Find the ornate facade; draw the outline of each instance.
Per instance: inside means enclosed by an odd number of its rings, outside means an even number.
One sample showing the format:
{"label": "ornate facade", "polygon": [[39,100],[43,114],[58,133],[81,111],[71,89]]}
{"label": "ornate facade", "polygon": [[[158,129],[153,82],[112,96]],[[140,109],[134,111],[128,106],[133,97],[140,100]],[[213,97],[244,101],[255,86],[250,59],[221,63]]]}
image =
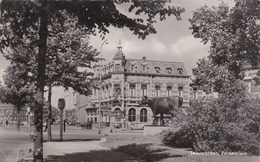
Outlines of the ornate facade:
{"label": "ornate facade", "polygon": [[[110,62],[102,66],[99,64],[93,65],[94,75],[93,79],[98,85],[92,91],[90,102],[86,107],[87,115],[87,120],[91,120],[98,123],[99,102],[101,106],[102,121],[105,122],[120,123],[123,121],[132,123],[147,124],[152,123],[153,119],[152,110],[148,107],[138,105],[143,96],[153,97],[182,96],[184,99],[184,106],[188,106],[189,104],[190,95],[194,93],[189,91],[195,89],[190,87],[191,80],[182,62],[159,61],[155,60],[148,60],[144,57],[140,59],[130,59],[126,58],[122,51],[122,47],[118,47],[118,50],[114,56],[113,61]],[[101,92],[100,94],[99,88],[101,86]]]}

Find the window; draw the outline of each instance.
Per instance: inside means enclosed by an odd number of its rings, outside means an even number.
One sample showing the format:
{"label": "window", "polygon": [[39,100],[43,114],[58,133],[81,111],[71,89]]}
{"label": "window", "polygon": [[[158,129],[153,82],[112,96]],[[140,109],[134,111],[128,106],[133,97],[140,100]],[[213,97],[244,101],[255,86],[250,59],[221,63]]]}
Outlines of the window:
{"label": "window", "polygon": [[160,67],[155,67],[155,71],[158,73],[160,73]]}
{"label": "window", "polygon": [[134,71],[135,67],[135,65],[131,65],[130,70],[131,68],[132,73]]}
{"label": "window", "polygon": [[131,60],[130,63],[130,71],[134,72],[136,68],[136,64],[134,60]]}
{"label": "window", "polygon": [[158,97],[160,96],[160,86],[155,86],[155,91],[156,95],[155,93],[156,97]]}
{"label": "window", "polygon": [[116,117],[117,118],[115,118],[117,122],[120,122],[121,120],[121,113],[122,113],[120,109],[116,108],[118,109],[115,109]]}
{"label": "window", "polygon": [[142,67],[142,71],[145,72],[146,70],[146,66],[144,64]]}
{"label": "window", "polygon": [[140,117],[140,122],[147,122],[147,109],[143,108],[142,110],[141,108]]}
{"label": "window", "polygon": [[183,74],[183,68],[177,68],[177,71],[180,73],[178,74]]}
{"label": "window", "polygon": [[169,86],[167,88],[167,95],[169,98],[172,94],[172,88],[173,87]]}
{"label": "window", "polygon": [[136,121],[136,110],[133,108],[132,107],[129,111],[128,119],[130,123],[131,122]]}
{"label": "window", "polygon": [[142,92],[142,96],[147,96],[147,85],[142,85],[141,88]]}
{"label": "window", "polygon": [[172,70],[172,69],[168,67],[169,68],[166,68],[167,73],[170,74],[171,74]]}
{"label": "window", "polygon": [[183,87],[178,87],[178,93],[181,98],[183,95]]}
{"label": "window", "polygon": [[135,96],[135,84],[130,84],[130,96],[133,97]]}
{"label": "window", "polygon": [[115,71],[120,71],[120,64],[116,64],[115,67]]}
{"label": "window", "polygon": [[121,111],[118,107],[117,109],[115,109],[116,116],[122,117],[121,116]]}
{"label": "window", "polygon": [[193,91],[193,95],[194,99],[197,99],[197,88],[194,88]]}
{"label": "window", "polygon": [[116,97],[120,95],[121,93],[121,91],[120,84],[115,84],[114,87],[114,94]]}

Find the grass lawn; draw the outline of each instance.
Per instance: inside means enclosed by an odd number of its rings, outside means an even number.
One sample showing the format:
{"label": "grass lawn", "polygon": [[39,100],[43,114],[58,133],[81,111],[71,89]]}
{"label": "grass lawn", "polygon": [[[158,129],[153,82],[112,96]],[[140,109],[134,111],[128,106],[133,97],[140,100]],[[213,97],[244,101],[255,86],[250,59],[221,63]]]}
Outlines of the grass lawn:
{"label": "grass lawn", "polygon": [[171,161],[186,162],[260,162],[260,156],[250,156],[218,155],[200,155],[195,153],[188,149],[182,149],[169,147],[162,144],[160,135],[150,136],[145,136],[141,134],[135,134],[137,135],[129,134],[114,134],[106,137],[107,141],[101,144],[104,146],[110,148],[114,151],[129,155],[134,159],[138,161],[148,161],[146,162],[154,161],[173,162]]}

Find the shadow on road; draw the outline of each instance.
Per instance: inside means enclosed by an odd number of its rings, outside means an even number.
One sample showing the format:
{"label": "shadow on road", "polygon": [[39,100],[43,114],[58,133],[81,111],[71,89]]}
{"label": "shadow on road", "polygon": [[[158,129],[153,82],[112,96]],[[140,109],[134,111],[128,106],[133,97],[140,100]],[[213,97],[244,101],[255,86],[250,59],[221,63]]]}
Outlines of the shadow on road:
{"label": "shadow on road", "polygon": [[136,162],[140,161],[147,162],[159,161],[167,158],[174,157],[182,157],[182,155],[172,155],[168,153],[164,153],[165,149],[150,149],[149,144],[139,144],[141,145],[134,144],[130,144],[132,145],[121,146],[115,149],[104,151],[92,151],[84,153],[78,153],[68,154],[61,156],[48,156],[48,159],[46,159],[46,162],[92,162],[96,161],[101,162],[113,162],[118,161],[122,162],[127,161]]}
{"label": "shadow on road", "polygon": [[[101,139],[85,139],[81,138],[83,139],[62,139],[64,140],[56,139],[52,139],[51,142],[72,142],[79,141],[77,142],[84,141],[98,141]],[[48,139],[44,139],[43,142],[50,142],[46,140]]]}

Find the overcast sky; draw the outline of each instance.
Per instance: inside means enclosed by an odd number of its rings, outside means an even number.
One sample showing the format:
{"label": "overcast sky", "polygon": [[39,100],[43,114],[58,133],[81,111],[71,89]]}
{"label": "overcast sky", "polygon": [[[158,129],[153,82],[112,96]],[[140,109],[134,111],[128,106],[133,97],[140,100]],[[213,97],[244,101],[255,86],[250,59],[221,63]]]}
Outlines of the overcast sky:
{"label": "overcast sky", "polygon": [[[121,38],[121,44],[123,53],[125,54],[126,58],[130,58],[141,59],[144,55],[149,60],[167,61],[178,62],[183,62],[189,75],[192,75],[191,69],[196,67],[196,63],[199,59],[207,56],[209,49],[209,45],[204,45],[200,43],[201,39],[195,39],[191,33],[191,30],[189,30],[190,24],[188,19],[192,17],[192,12],[196,10],[197,8],[205,5],[206,4],[209,6],[216,6],[223,1],[219,0],[171,0],[170,5],[177,5],[185,8],[185,12],[181,16],[182,20],[178,22],[174,16],[168,17],[163,21],[159,21],[154,25],[156,30],[157,30],[157,34],[153,34],[148,36],[145,40],[140,39],[130,31],[127,28],[119,29],[112,27],[109,28],[110,33],[106,37],[108,44],[103,45],[102,52],[102,56],[109,62],[111,61],[114,55],[117,51],[117,47],[119,46],[119,41]],[[53,96],[54,106],[57,106],[57,99],[65,96],[63,95],[68,93],[62,90],[64,89],[54,89]],[[99,36],[91,36],[91,44],[100,51],[101,47],[102,41]],[[0,75],[4,74],[4,69],[8,66],[8,62],[0,55]],[[128,13],[128,9],[124,6],[119,6],[120,11],[128,15],[133,15],[133,13]],[[228,3],[232,7],[234,4],[233,0],[223,0],[224,3]],[[2,77],[0,77],[2,84]]]}

